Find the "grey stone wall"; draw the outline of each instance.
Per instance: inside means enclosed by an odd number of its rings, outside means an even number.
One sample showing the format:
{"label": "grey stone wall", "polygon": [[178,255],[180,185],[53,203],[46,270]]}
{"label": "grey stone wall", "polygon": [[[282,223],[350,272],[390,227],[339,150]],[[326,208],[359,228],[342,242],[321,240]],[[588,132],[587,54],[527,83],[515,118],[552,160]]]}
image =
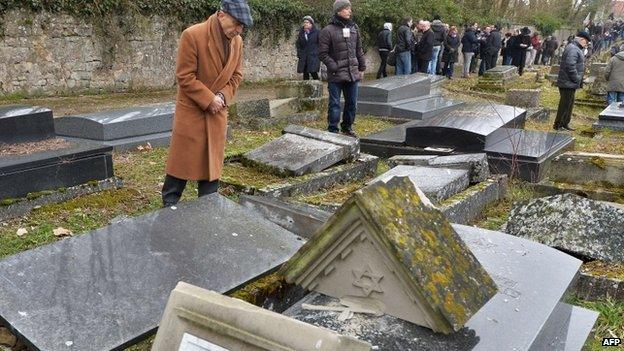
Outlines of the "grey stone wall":
{"label": "grey stone wall", "polygon": [[[3,20],[5,31],[0,43],[0,95],[20,93],[32,94],[36,93],[53,94],[62,92],[123,91],[134,89],[165,89],[175,86],[174,72],[179,29],[169,24],[166,19],[157,17],[125,16],[112,19],[114,24],[105,27],[93,25],[67,15],[44,13],[34,14],[22,11],[10,11]],[[245,81],[296,78],[296,52],[294,46],[295,37],[275,43],[257,38],[252,30],[245,38],[244,67]],[[376,71],[378,59],[375,49],[369,51],[369,71]]]}

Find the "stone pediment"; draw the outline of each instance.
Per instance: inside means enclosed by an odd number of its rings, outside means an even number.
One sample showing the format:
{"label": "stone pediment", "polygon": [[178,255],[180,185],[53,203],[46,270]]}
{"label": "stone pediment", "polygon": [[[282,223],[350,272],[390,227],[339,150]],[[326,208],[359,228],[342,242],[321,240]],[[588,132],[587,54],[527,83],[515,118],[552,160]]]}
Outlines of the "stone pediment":
{"label": "stone pediment", "polygon": [[442,213],[429,204],[422,194],[407,177],[395,177],[386,183],[378,182],[356,192],[295,256],[285,264],[283,271],[288,282],[337,298],[357,298],[362,303],[381,307],[382,312],[443,333],[449,333],[459,330],[497,291],[496,285],[452,227]]}

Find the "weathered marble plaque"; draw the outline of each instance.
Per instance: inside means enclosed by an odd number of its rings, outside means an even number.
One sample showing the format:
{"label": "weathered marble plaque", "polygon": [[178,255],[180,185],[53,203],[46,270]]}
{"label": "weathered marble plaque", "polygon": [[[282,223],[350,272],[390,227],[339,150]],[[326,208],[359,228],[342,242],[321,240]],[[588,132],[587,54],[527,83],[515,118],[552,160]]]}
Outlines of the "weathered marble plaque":
{"label": "weathered marble plaque", "polygon": [[463,151],[482,151],[485,145],[487,137],[502,127],[517,128],[523,127],[527,111],[519,108],[503,105],[473,103],[456,110],[427,119],[415,126],[406,128],[406,144],[410,146],[425,147],[440,147],[451,148]]}
{"label": "weathered marble plaque", "polygon": [[105,111],[83,115],[63,117],[54,120],[57,135],[88,139],[106,141],[128,138],[171,131],[175,105],[171,103],[158,105],[141,107],[135,107]]}
{"label": "weathered marble plaque", "polygon": [[358,100],[373,102],[380,102],[384,103],[407,99],[430,94],[431,79],[426,75],[415,74],[404,76],[392,76],[377,80],[365,82],[359,86],[359,91]]}
{"label": "weathered marble plaque", "polygon": [[103,351],[122,349],[154,332],[163,313],[168,296],[179,280],[221,293],[229,292],[246,283],[275,269],[295,253],[304,242],[300,238],[237,204],[215,193],[191,202],[180,203],[176,209],[168,208],[112,224],[104,228],[21,253],[0,261],[0,275],[7,284],[0,284],[0,316],[16,334],[24,338],[33,349],[52,351],[80,350]]}
{"label": "weathered marble plaque", "polygon": [[502,79],[500,80],[508,79],[512,77],[517,76],[518,72],[517,67],[513,66],[504,65],[500,65],[488,70],[484,74],[485,78],[498,79]]}
{"label": "weathered marble plaque", "polygon": [[468,188],[469,184],[469,171],[462,169],[438,168],[418,166],[410,166],[400,165],[372,180],[369,184],[379,181],[385,182],[394,177],[409,177],[427,196],[432,201],[436,203],[440,202]]}
{"label": "weathered marble plaque", "polygon": [[386,315],[378,317],[356,313],[352,320],[340,321],[336,312],[305,310],[301,308],[301,303],[325,306],[337,306],[337,301],[323,295],[314,294],[296,304],[284,313],[302,321],[326,328],[367,341],[379,350],[487,351],[492,350],[580,350],[599,315],[595,312],[567,305],[560,302],[581,265],[581,261],[541,244],[501,233],[468,226],[452,225],[456,231],[494,280],[499,289],[498,293],[470,319],[464,328],[452,334],[444,335]]}
{"label": "weathered marble plaque", "polygon": [[0,106],[0,144],[7,143],[11,143],[29,140],[39,140],[48,138],[54,136],[54,128],[53,115],[51,110],[47,108],[18,105],[10,105],[6,106]]}

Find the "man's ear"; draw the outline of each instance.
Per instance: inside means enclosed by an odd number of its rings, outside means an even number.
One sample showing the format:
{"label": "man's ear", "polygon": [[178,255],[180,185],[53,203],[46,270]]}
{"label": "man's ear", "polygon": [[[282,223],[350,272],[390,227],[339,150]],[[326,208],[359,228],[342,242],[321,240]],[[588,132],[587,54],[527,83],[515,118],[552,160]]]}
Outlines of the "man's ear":
{"label": "man's ear", "polygon": [[222,11],[220,10],[218,11],[217,12],[217,16],[219,19],[223,19],[223,18],[225,15],[226,14]]}

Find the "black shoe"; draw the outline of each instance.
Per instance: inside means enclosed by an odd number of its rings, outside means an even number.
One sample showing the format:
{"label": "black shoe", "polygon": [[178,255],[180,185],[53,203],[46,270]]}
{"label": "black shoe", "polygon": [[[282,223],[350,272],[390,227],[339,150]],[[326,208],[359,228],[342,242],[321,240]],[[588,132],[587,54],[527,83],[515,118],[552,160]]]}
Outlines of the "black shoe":
{"label": "black shoe", "polygon": [[575,129],[568,126],[564,126],[562,127],[564,130],[571,131],[575,131]]}
{"label": "black shoe", "polygon": [[343,134],[351,137],[358,138],[357,134],[352,130],[346,130],[341,132],[343,133]]}

